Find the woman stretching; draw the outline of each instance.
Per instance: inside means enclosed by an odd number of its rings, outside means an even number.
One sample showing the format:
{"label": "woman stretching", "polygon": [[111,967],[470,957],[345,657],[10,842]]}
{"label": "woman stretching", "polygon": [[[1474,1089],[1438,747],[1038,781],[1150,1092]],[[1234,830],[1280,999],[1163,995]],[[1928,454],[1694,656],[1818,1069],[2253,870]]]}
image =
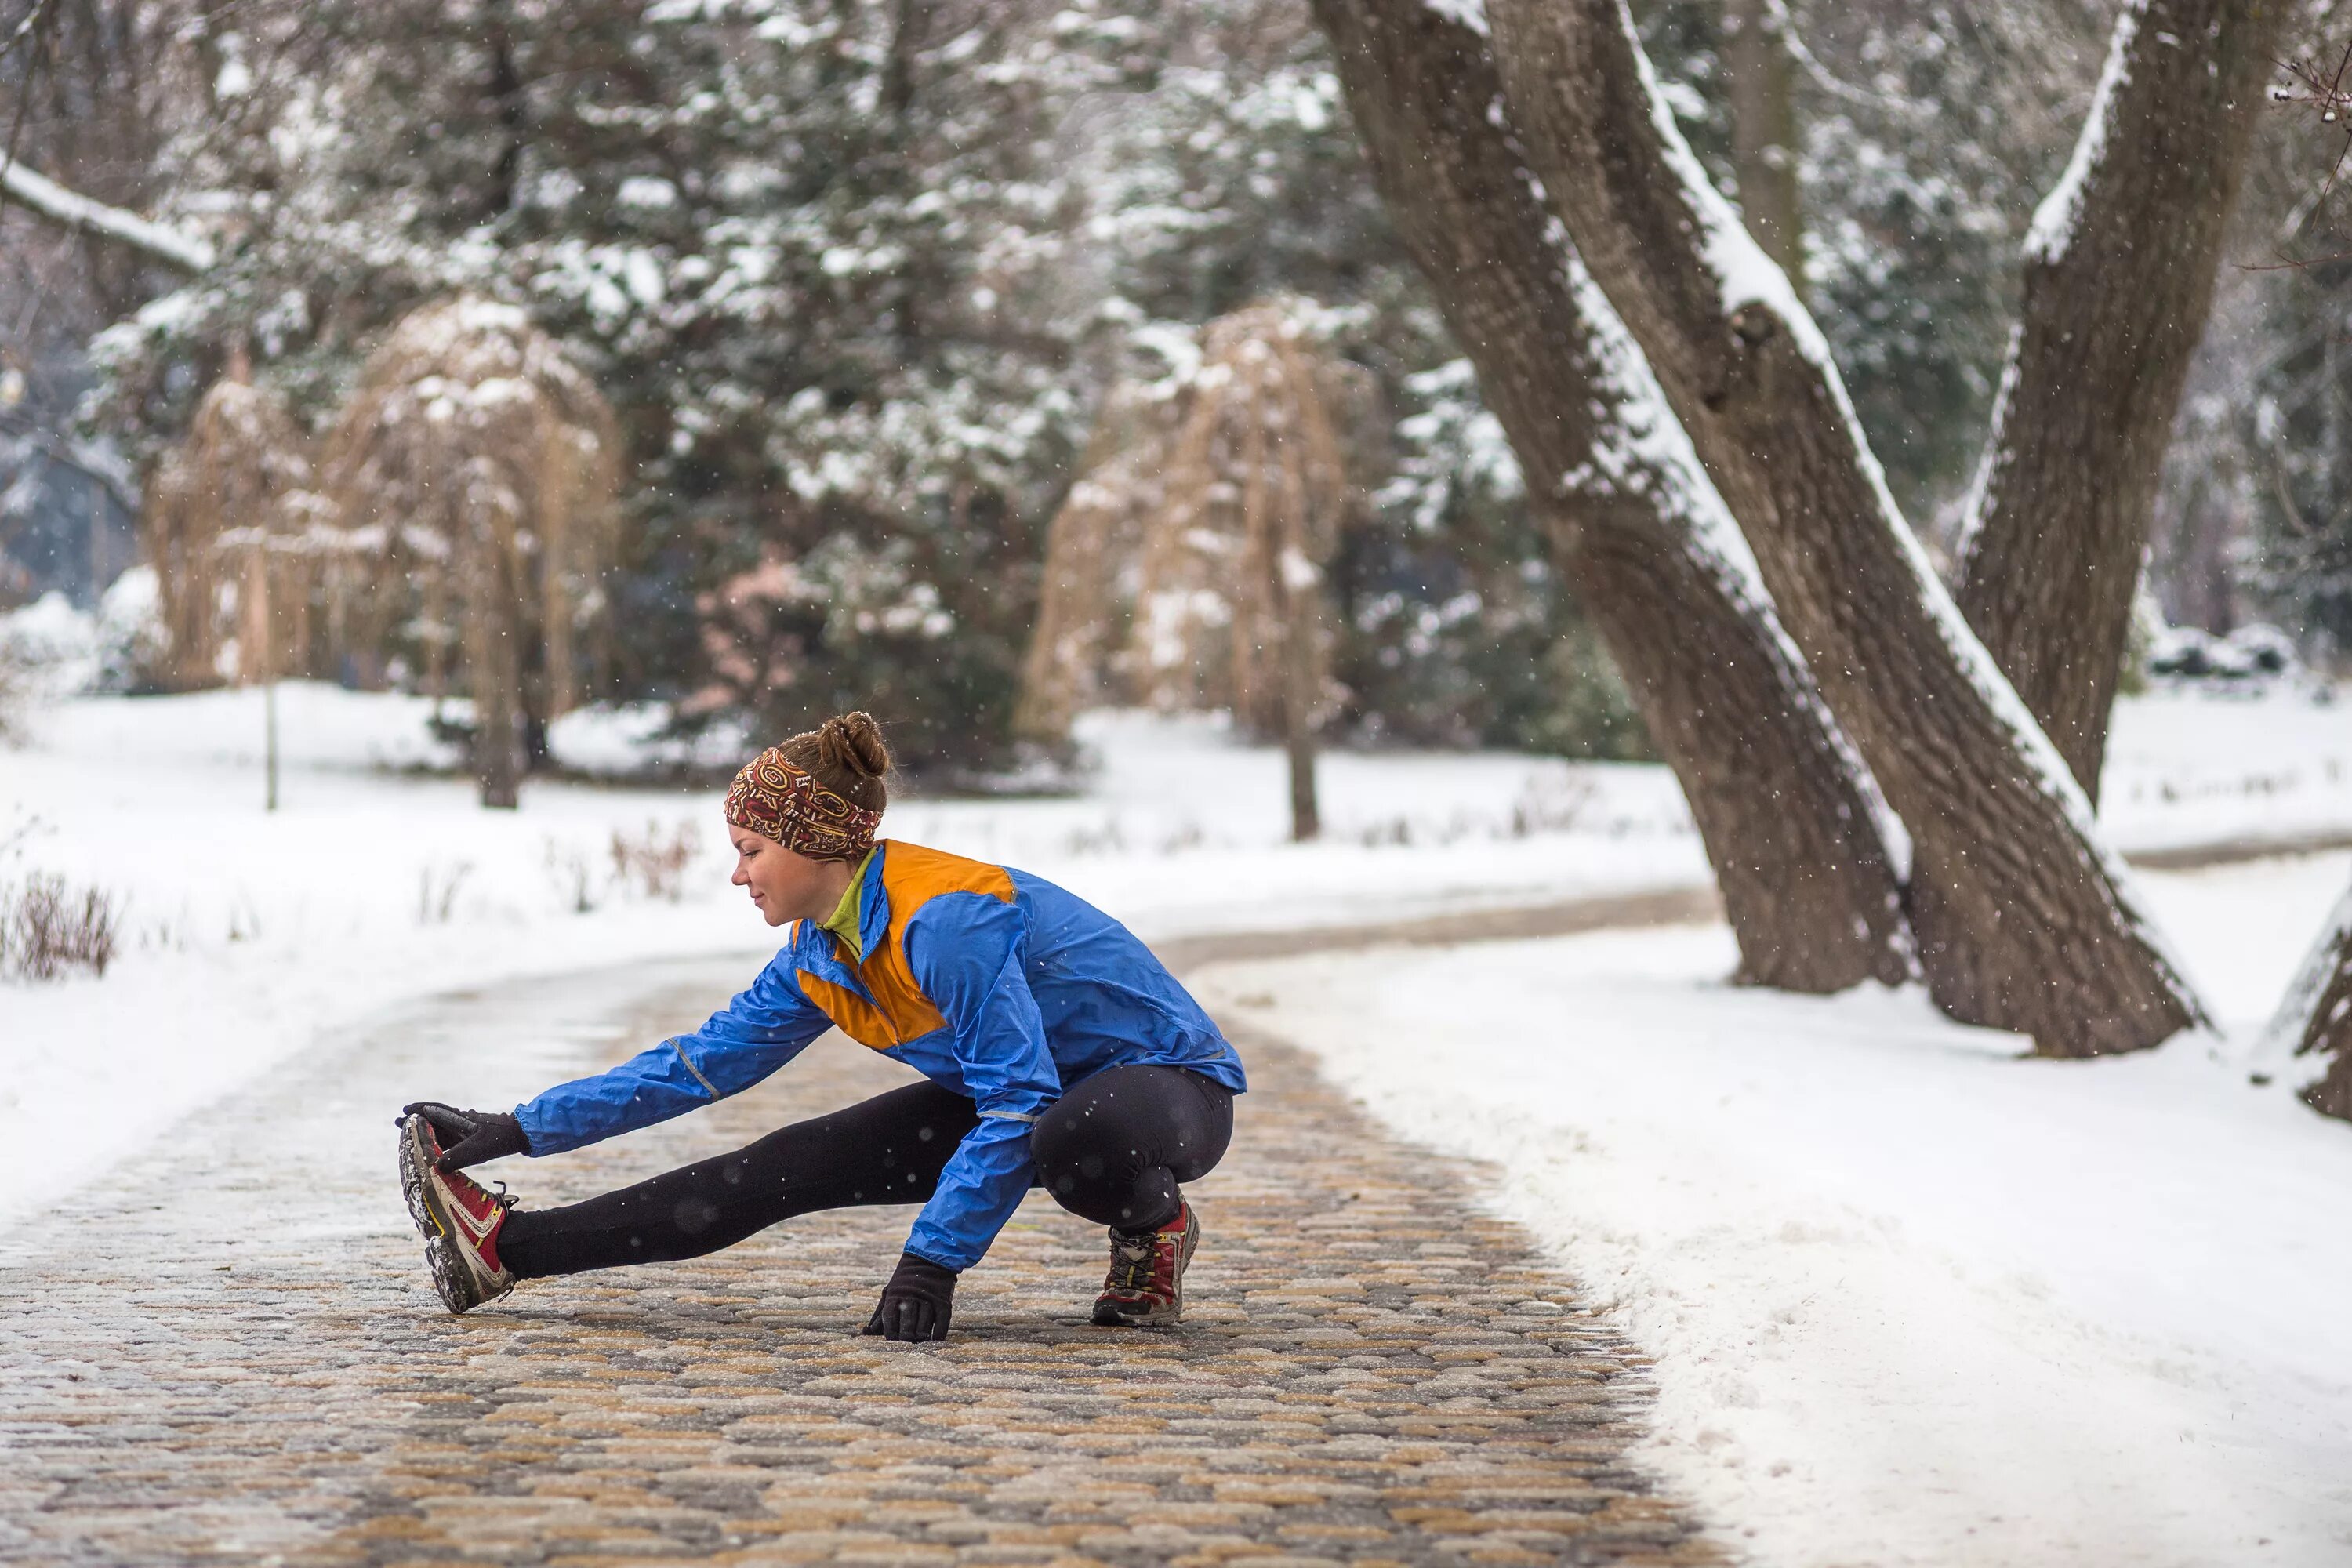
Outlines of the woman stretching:
{"label": "woman stretching", "polygon": [[[518,1280],[707,1255],[796,1215],[849,1205],[921,1203],[920,1212],[865,1332],[906,1342],[945,1338],[957,1275],[978,1262],[1032,1184],[1110,1233],[1111,1268],[1092,1316],[1104,1325],[1174,1324],[1201,1226],[1179,1187],[1213,1168],[1231,1139],[1233,1098],[1247,1087],[1235,1052],[1196,1003],[1131,932],[1070,893],[1032,875],[876,837],[891,760],[874,720],[859,711],[765,751],[735,777],[723,806],[740,885],[772,927],[792,922],[782,950],[748,989],[704,1024],[600,1075],[557,1087],[504,1114],[413,1103],[400,1118],[400,1175],[437,1289],[457,1313],[508,1293]],[[622,1190],[555,1209],[520,1209],[461,1173],[505,1154],[555,1154],[677,1116],[752,1086],[782,1068],[828,1026],[917,1069],[926,1079]]]}

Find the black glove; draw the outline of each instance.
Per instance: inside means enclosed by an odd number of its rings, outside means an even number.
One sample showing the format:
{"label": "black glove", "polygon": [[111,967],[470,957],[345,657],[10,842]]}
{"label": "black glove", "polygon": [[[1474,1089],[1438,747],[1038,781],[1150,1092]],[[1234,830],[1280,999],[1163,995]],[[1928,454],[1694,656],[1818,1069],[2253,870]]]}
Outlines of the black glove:
{"label": "black glove", "polygon": [[403,1116],[422,1115],[432,1125],[444,1150],[435,1165],[446,1173],[509,1155],[530,1153],[528,1140],[517,1119],[509,1113],[463,1110],[437,1102],[415,1102],[403,1108]]}
{"label": "black glove", "polygon": [[945,1340],[950,1321],[952,1297],[958,1272],[906,1251],[902,1256],[864,1333],[885,1335],[888,1341],[916,1342]]}

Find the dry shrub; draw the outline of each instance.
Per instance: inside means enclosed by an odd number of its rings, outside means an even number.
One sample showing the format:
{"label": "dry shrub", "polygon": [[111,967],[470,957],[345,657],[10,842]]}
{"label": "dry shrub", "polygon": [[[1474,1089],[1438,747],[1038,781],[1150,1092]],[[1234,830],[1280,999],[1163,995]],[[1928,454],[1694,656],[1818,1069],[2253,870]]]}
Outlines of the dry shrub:
{"label": "dry shrub", "polygon": [[643,834],[634,837],[617,828],[611,834],[610,851],[615,880],[646,897],[677,902],[684,893],[686,873],[699,851],[699,834],[691,822],[680,822],[666,837],[657,825],[649,821]]}
{"label": "dry shrub", "polygon": [[1512,838],[1570,831],[1584,818],[1597,794],[1597,784],[1580,776],[1559,777],[1540,774],[1530,777],[1511,807],[1508,834]]}
{"label": "dry shrub", "polygon": [[472,862],[462,859],[447,863],[429,862],[419,869],[417,920],[419,925],[448,924],[453,917],[458,894],[474,868]]}
{"label": "dry shrub", "polygon": [[325,523],[322,502],[309,489],[312,469],[304,436],[278,395],[248,382],[241,361],[200,400],[186,437],[155,468],[142,516],[146,554],[156,574],[160,614],[169,642],[163,667],[153,673],[167,687],[184,690],[216,683],[221,649],[232,634],[238,639],[239,678],[251,681],[311,672],[313,603],[322,589],[331,592],[330,563],[342,554],[346,542]]}
{"label": "dry shrub", "polygon": [[558,895],[572,913],[592,913],[599,905],[599,893],[590,856],[576,844],[561,842],[551,837],[544,841],[543,862],[548,876]]}
{"label": "dry shrub", "polygon": [[0,979],[48,982],[82,970],[101,977],[115,954],[121,925],[121,900],[97,887],[76,888],[56,874],[35,873],[21,880],[0,883]]}
{"label": "dry shrub", "polygon": [[[550,720],[578,703],[581,689],[578,640],[583,630],[601,624],[602,579],[612,557],[620,446],[614,413],[593,384],[520,310],[468,296],[425,306],[404,319],[365,363],[354,395],[328,441],[324,479],[343,521],[374,550],[373,639],[385,644],[400,628],[394,618],[415,609],[425,652],[426,690],[439,698],[455,674],[477,705],[476,763],[486,805],[512,805],[521,768],[524,712]],[[451,648],[462,656],[461,668],[447,668]],[[525,670],[542,672],[526,691]]]}

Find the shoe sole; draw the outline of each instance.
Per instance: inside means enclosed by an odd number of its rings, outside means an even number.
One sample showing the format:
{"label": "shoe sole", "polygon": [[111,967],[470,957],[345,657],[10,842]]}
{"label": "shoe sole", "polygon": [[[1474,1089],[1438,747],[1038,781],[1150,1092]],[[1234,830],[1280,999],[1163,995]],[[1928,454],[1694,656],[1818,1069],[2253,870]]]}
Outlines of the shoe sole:
{"label": "shoe sole", "polygon": [[399,1130],[398,1165],[403,1194],[412,1221],[421,1237],[429,1242],[442,1237],[442,1229],[436,1223],[425,1198],[426,1173],[432,1154],[424,1143],[423,1118],[413,1116],[403,1119]]}
{"label": "shoe sole", "polygon": [[1184,1278],[1199,1241],[1201,1228],[1195,1212],[1181,1250],[1174,1299],[1168,1307],[1138,1313],[1124,1312],[1107,1299],[1098,1299],[1093,1310],[1092,1321],[1097,1326],[1140,1328],[1175,1327],[1181,1321]]}
{"label": "shoe sole", "polygon": [[435,1151],[429,1143],[430,1125],[419,1115],[403,1120],[399,1131],[399,1167],[404,1195],[413,1222],[425,1240],[428,1268],[443,1303],[453,1315],[462,1314],[507,1292],[488,1290],[454,1237],[454,1227],[428,1177]]}

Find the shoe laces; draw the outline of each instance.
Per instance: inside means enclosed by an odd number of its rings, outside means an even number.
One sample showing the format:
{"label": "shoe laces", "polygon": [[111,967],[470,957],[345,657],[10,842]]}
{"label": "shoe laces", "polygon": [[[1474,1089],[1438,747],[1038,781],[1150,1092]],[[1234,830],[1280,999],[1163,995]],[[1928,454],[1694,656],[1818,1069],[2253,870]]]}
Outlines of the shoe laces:
{"label": "shoe laces", "polygon": [[1159,1240],[1156,1233],[1129,1234],[1112,1230],[1111,1235],[1112,1265],[1109,1288],[1120,1291],[1141,1291],[1151,1286],[1155,1279]]}

